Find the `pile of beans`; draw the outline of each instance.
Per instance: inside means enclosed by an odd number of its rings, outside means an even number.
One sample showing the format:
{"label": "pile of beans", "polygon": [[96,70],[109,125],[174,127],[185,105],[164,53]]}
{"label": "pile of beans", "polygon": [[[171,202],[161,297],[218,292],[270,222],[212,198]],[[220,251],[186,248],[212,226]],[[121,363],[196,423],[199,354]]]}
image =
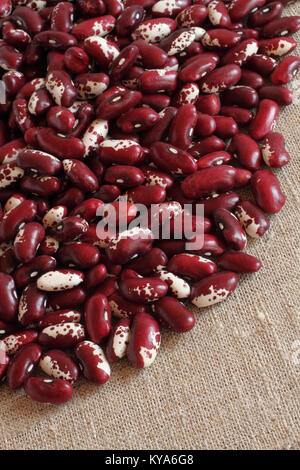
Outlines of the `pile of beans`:
{"label": "pile of beans", "polygon": [[[259,238],[268,230],[270,224],[266,214],[278,213],[286,202],[278,180],[270,169],[284,167],[290,160],[282,135],[274,130],[280,107],[292,104],[293,94],[285,85],[293,79],[300,67],[300,58],[289,54],[296,48],[296,42],[291,36],[300,28],[300,17],[282,17],[285,1],[251,0],[215,1],[167,0],[76,0],[72,3],[49,0],[0,0],[0,75],[4,97],[0,105],[0,379],[6,381],[11,390],[23,387],[28,396],[40,402],[62,404],[72,397],[74,384],[82,374],[89,381],[104,385],[110,377],[110,364],[126,356],[133,367],[142,368],[153,364],[160,344],[161,326],[177,332],[185,332],[193,329],[195,318],[182,301],[186,300],[198,307],[207,307],[228,298],[237,287],[239,274],[256,272],[262,267],[259,260],[243,252],[248,237]],[[150,226],[130,228],[115,234],[97,232],[98,213],[109,204],[132,222],[138,215],[137,203],[156,207],[156,221],[168,220],[171,228],[170,239],[155,238]],[[176,217],[183,214],[185,204],[204,204],[204,217],[187,211],[185,215],[193,227],[193,238],[202,233],[203,243],[200,249],[190,249],[189,237],[174,239]],[[253,200],[242,200],[236,189],[251,186]]]}

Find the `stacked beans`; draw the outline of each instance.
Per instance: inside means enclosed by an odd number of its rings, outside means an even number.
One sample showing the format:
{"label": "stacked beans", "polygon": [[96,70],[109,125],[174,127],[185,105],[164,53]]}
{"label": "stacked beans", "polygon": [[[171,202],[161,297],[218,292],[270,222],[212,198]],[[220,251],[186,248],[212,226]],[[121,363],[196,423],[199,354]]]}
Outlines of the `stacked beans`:
{"label": "stacked beans", "polygon": [[[140,368],[152,365],[160,344],[160,325],[178,333],[193,329],[195,318],[182,301],[188,300],[197,307],[206,307],[226,299],[238,286],[238,273],[254,273],[262,267],[259,260],[243,252],[248,236],[259,239],[271,225],[266,215],[278,213],[286,201],[278,180],[271,169],[285,166],[290,160],[282,135],[274,130],[280,107],[292,104],[293,94],[285,85],[293,79],[300,66],[300,58],[291,55],[297,42],[290,36],[300,28],[300,17],[282,17],[285,1],[251,0],[215,1],[165,0],[77,0],[71,3],[52,0],[2,0],[0,7],[0,63],[3,98],[0,105],[0,191],[1,211],[0,234],[0,376],[12,390],[23,386],[27,395],[36,401],[59,404],[72,398],[74,384],[82,374],[89,381],[104,385],[110,377],[110,364],[126,356],[133,366]],[[114,233],[97,231],[98,213],[106,214],[108,204],[131,222],[137,217],[139,203],[155,210],[156,221],[168,220],[171,230],[169,239],[155,238],[150,226],[137,226]],[[176,219],[184,213],[194,231],[179,239],[174,238]],[[253,200],[242,200],[237,189],[251,186]],[[185,210],[185,204],[204,206],[204,217]],[[190,241],[202,233],[202,246],[193,250]]]}

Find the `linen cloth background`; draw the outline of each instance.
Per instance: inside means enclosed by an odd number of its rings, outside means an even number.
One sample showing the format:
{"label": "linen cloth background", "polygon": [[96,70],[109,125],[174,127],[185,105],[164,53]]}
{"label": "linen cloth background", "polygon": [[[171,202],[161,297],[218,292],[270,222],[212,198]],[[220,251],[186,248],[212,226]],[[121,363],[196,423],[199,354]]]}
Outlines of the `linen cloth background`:
{"label": "linen cloth background", "polygon": [[[263,260],[263,268],[257,275],[241,275],[238,288],[228,301],[200,310],[194,309],[198,321],[192,332],[180,335],[164,331],[161,348],[155,362],[150,368],[140,371],[129,366],[125,361],[113,366],[111,379],[105,386],[96,386],[83,381],[76,386],[74,400],[62,407],[38,404],[26,398],[23,391],[11,392],[5,384],[0,386],[0,449],[239,449],[300,449],[299,376],[300,368],[299,241],[299,229],[300,115],[300,76],[291,87],[298,88],[298,103],[281,110],[280,119],[276,129],[284,134],[292,162],[282,169],[276,171],[288,201],[279,215],[271,217],[271,228],[261,240],[248,243],[247,252]],[[284,16],[291,14],[300,15],[299,2],[284,9]]]}

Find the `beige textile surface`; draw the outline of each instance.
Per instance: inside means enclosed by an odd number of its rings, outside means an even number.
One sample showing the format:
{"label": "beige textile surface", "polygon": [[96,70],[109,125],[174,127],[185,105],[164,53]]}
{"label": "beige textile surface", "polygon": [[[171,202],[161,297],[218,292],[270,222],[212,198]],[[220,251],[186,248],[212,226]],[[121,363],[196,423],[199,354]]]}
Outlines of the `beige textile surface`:
{"label": "beige textile surface", "polygon": [[[83,381],[76,388],[74,399],[62,408],[38,404],[26,398],[22,391],[12,393],[2,384],[0,391],[0,449],[245,449],[300,449],[299,380],[300,358],[299,251],[299,173],[300,169],[299,96],[298,103],[282,111],[277,130],[284,133],[292,161],[286,168],[276,171],[288,200],[280,215],[271,217],[271,228],[261,240],[249,243],[247,251],[263,260],[264,267],[256,276],[241,276],[240,286],[228,301],[197,312],[197,325],[191,333],[180,335],[165,332],[157,359],[150,369],[138,371],[128,366],[125,361],[113,367],[112,379],[104,386],[98,387]],[[286,8],[285,14],[300,14],[299,3]],[[298,82],[298,97],[300,94],[300,76]]]}

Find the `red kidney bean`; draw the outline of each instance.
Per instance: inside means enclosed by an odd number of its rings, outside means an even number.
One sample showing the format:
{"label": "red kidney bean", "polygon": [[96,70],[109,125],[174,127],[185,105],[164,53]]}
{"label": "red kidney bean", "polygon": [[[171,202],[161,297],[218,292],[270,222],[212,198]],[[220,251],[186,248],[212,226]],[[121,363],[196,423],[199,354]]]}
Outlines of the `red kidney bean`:
{"label": "red kidney bean", "polygon": [[166,296],[155,303],[152,307],[153,313],[156,319],[160,321],[162,325],[171,330],[177,332],[183,332],[190,331],[194,327],[195,323],[195,318],[192,312],[189,311],[181,302],[176,299],[172,297]]}
{"label": "red kidney bean", "polygon": [[255,257],[245,253],[227,252],[222,255],[218,260],[218,264],[221,269],[232,271],[239,273],[253,273],[258,271],[262,268],[262,263]]}
{"label": "red kidney bean", "polygon": [[300,58],[296,56],[290,56],[285,58],[280,62],[272,73],[270,77],[271,82],[275,85],[281,85],[289,83],[296,75],[300,67]]}
{"label": "red kidney bean", "polygon": [[2,79],[5,85],[5,89],[6,93],[7,96],[12,97],[16,95],[21,88],[25,85],[26,81],[26,79],[23,73],[16,71],[11,70],[3,74]]}
{"label": "red kidney bean", "polygon": [[[171,124],[169,133],[168,138],[169,143],[174,146],[180,149],[186,150],[190,145],[192,141],[193,132],[197,122],[198,116],[196,108],[193,104],[188,104],[181,106],[176,115],[173,119]],[[170,147],[165,147],[165,154],[167,148],[169,160],[170,158],[170,153],[178,154],[178,150],[174,151],[174,148]],[[153,145],[151,151],[153,152]]]}
{"label": "red kidney bean", "polygon": [[59,106],[70,107],[74,103],[77,93],[76,89],[68,73],[64,71],[60,70],[53,70],[48,73],[46,79],[46,87],[55,102]]}
{"label": "red kidney bean", "polygon": [[[178,92],[174,98],[173,103],[178,107],[188,104],[192,104],[194,105],[196,103],[199,96],[200,92],[198,85],[194,83],[186,83]],[[159,96],[161,95],[157,95],[155,96]]]}
{"label": "red kidney bean", "polygon": [[216,273],[199,281],[193,286],[191,295],[190,300],[193,304],[200,308],[210,306],[228,298],[232,294],[236,288],[238,283],[238,277],[234,272],[228,271],[223,272]]}
{"label": "red kidney bean", "polygon": [[168,285],[170,293],[172,293],[176,298],[180,299],[184,299],[190,296],[190,287],[188,283],[183,279],[172,273],[164,269],[159,269],[156,275],[157,277]]}
{"label": "red kidney bean", "polygon": [[40,243],[44,239],[45,235],[45,231],[43,226],[36,222],[32,222],[27,224],[19,230],[14,241],[14,253],[16,257],[19,261],[23,263],[27,263],[31,261],[35,256]]}
{"label": "red kidney bean", "polygon": [[144,8],[140,5],[132,5],[124,9],[124,10],[117,19],[115,27],[115,31],[118,36],[124,37],[129,36],[132,31],[140,24],[144,17]]}
{"label": "red kidney bean", "polygon": [[231,25],[231,19],[229,15],[228,10],[224,2],[219,0],[215,0],[210,2],[209,2],[207,7],[208,11],[208,17],[212,25],[216,26],[225,27],[225,28]]}
{"label": "red kidney bean", "polygon": [[[183,28],[175,31],[161,41],[159,45],[161,48],[167,52],[168,56],[173,56],[186,49],[192,44],[195,39],[195,31],[191,28]],[[206,30],[202,30],[202,34],[204,34]],[[202,29],[198,28],[200,30]]]}
{"label": "red kidney bean", "polygon": [[235,106],[222,106],[220,112],[222,115],[231,117],[238,124],[242,126],[247,124],[251,121],[253,117],[253,113],[250,110],[243,108]]}
{"label": "red kidney bean", "polygon": [[63,220],[67,213],[67,207],[63,206],[55,206],[46,212],[46,213],[43,218],[42,222],[45,229],[55,226]]}
{"label": "red kidney bean", "polygon": [[20,185],[20,189],[24,192],[33,194],[42,197],[42,198],[51,196],[55,194],[59,191],[60,187],[60,180],[53,176],[47,176],[27,175],[22,178]]}
{"label": "red kidney bean", "polygon": [[277,85],[268,85],[261,87],[258,92],[260,99],[264,100],[267,99],[272,100],[280,106],[285,106],[289,105],[293,102],[294,96],[293,92],[287,88],[283,86]]}
{"label": "red kidney bean", "polygon": [[[115,317],[122,318],[132,318],[138,313],[142,312],[146,312],[146,306],[142,304],[137,304],[129,301],[120,295],[118,291],[114,291],[113,293],[109,295],[109,304],[112,312]],[[101,288],[97,288],[97,293],[100,292]]]}
{"label": "red kidney bean", "polygon": [[37,172],[42,175],[53,175],[59,172],[62,166],[60,160],[53,156],[44,152],[37,150],[30,149],[26,149],[20,151],[17,156],[17,162],[18,166],[24,169],[30,169]]}
{"label": "red kidney bean", "polygon": [[143,184],[144,180],[144,174],[139,168],[132,166],[120,165],[116,165],[107,169],[104,175],[104,180],[106,183],[117,184],[121,187],[134,187]]}
{"label": "red kidney bean", "polygon": [[64,62],[64,52],[60,52],[56,50],[50,50],[47,55],[47,64],[48,62],[47,71],[48,73],[54,71],[58,70],[61,71],[66,72],[66,70]]}
{"label": "red kidney bean", "polygon": [[253,10],[263,6],[265,4],[265,0],[236,0],[232,2],[231,2],[228,8],[229,14],[231,18],[232,21],[237,21],[241,20],[252,12],[253,12]]}
{"label": "red kidney bean", "polygon": [[87,37],[84,41],[84,48],[88,55],[94,59],[98,65],[105,69],[107,69],[111,62],[117,58],[119,54],[119,49],[117,45],[110,41],[100,36],[95,35]]}
{"label": "red kidney bean", "polygon": [[101,94],[107,89],[109,82],[109,78],[106,74],[102,73],[82,73],[84,74],[77,75],[74,82],[75,86],[77,90],[78,97],[81,99],[93,99],[97,97]]}
{"label": "red kidney bean", "polygon": [[248,24],[252,27],[261,27],[265,25],[271,21],[281,16],[283,10],[283,6],[282,2],[276,1],[272,1],[270,4],[263,6],[257,10],[253,13],[249,15],[248,20]]}
{"label": "red kidney bean", "polygon": [[97,117],[104,119],[112,119],[117,117],[140,103],[142,99],[142,95],[139,91],[129,90],[123,87],[116,86],[111,88],[105,92],[100,95],[97,100],[97,105],[96,113]]}
{"label": "red kidney bean", "polygon": [[99,149],[100,144],[104,141],[107,136],[108,130],[108,121],[101,119],[97,119],[91,122],[89,126],[82,137],[82,141],[85,147],[85,152],[84,156],[86,157],[90,156]]}
{"label": "red kidney bean", "polygon": [[101,161],[106,164],[122,164],[133,165],[141,159],[143,151],[141,146],[135,142],[131,140],[112,140],[108,139],[100,144],[98,153]]}
{"label": "red kidney bean", "polygon": [[213,48],[217,50],[231,48],[238,44],[241,40],[241,36],[237,33],[235,31],[231,31],[227,29],[219,28],[217,29],[213,29],[207,30],[205,34],[201,37],[201,42],[204,47]]}
{"label": "red kidney bean", "polygon": [[87,19],[75,24],[72,30],[72,34],[80,41],[81,41],[91,36],[95,35],[100,36],[104,36],[112,31],[116,23],[116,19],[111,15],[105,15],[105,16]]}
{"label": "red kidney bean", "polygon": [[15,389],[20,388],[30,375],[32,375],[34,368],[38,363],[42,354],[42,351],[39,345],[34,343],[23,346],[11,360],[7,370],[7,381],[8,385],[11,389]]}
{"label": "red kidney bean", "polygon": [[112,330],[107,344],[106,351],[106,356],[109,362],[116,362],[123,358],[126,354],[127,346],[129,342],[130,334],[130,319],[126,318],[121,318],[115,325]]}
{"label": "red kidney bean", "polygon": [[290,35],[298,31],[300,27],[300,16],[289,16],[281,18],[277,18],[271,21],[262,28],[261,34],[263,37],[270,38],[274,38],[274,36],[285,36]]}
{"label": "red kidney bean", "polygon": [[3,27],[2,30],[2,37],[5,42],[10,45],[16,48],[20,49],[24,49],[30,43],[31,39],[30,35],[26,32],[21,29],[16,29],[13,24],[9,23],[11,22],[6,22]]}
{"label": "red kidney bean", "polygon": [[21,325],[25,327],[29,325],[34,323],[39,320],[44,316],[47,298],[45,294],[37,289],[35,283],[31,283],[26,286],[21,295],[18,310],[18,320]]}
{"label": "red kidney bean", "polygon": [[151,159],[156,166],[161,170],[169,172],[175,174],[179,174],[187,175],[196,171],[197,167],[196,161],[191,155],[180,148],[174,146],[164,142],[156,142],[151,148]]}
{"label": "red kidney bean", "polygon": [[65,218],[58,224],[50,228],[50,234],[57,240],[62,242],[66,242],[73,241],[81,237],[88,229],[88,222],[85,220],[79,217],[70,216]]}
{"label": "red kidney bean", "polygon": [[19,6],[15,8],[11,16],[11,20],[15,22],[23,29],[33,36],[34,36],[43,30],[44,24],[42,19],[38,13],[34,10],[25,6]]}
{"label": "red kidney bean", "polygon": [[283,135],[275,132],[271,132],[267,134],[262,143],[261,151],[264,162],[269,166],[275,168],[279,168],[285,165],[290,162],[290,157],[289,153],[285,150],[285,141]]}
{"label": "red kidney bean", "polygon": [[200,54],[193,57],[184,62],[180,71],[179,76],[180,80],[184,82],[194,82],[199,80],[210,72],[214,70],[219,61],[219,58],[217,54],[213,53],[205,52],[207,53]]}
{"label": "red kidney bean", "polygon": [[251,70],[247,69],[242,69],[241,78],[239,82],[239,85],[246,86],[256,89],[260,88],[264,83],[264,80],[262,76],[255,72]]}
{"label": "red kidney bean", "polygon": [[251,188],[256,202],[265,212],[273,214],[279,212],[285,203],[286,199],[280,188],[279,182],[276,176],[267,170],[260,170],[255,172],[251,179]]}
{"label": "red kidney bean", "polygon": [[26,329],[28,330],[19,331],[3,338],[2,341],[4,344],[6,348],[6,352],[8,355],[12,355],[16,353],[18,351],[25,345],[29,343],[33,343],[37,340],[38,336],[38,332],[36,330],[32,329]]}
{"label": "red kidney bean", "polygon": [[259,169],[261,165],[261,152],[257,142],[247,135],[245,134],[236,134],[233,138],[227,150],[244,166],[248,169],[254,171]]}
{"label": "red kidney bean", "polygon": [[231,137],[235,135],[238,131],[238,126],[234,119],[230,117],[226,116],[215,116],[214,119],[216,125],[215,134],[219,137],[223,138],[223,139]]}
{"label": "red kidney bean", "polygon": [[[16,331],[16,326],[10,323],[7,323],[0,320],[0,338],[1,338],[10,334]],[[0,350],[1,348],[1,344],[3,345],[3,349],[4,347],[3,342],[2,344],[0,340]],[[1,356],[1,351],[0,354]],[[0,362],[1,364],[1,360]],[[0,374],[1,376],[1,372]]]}
{"label": "red kidney bean", "polygon": [[213,211],[213,217],[217,230],[218,234],[220,234],[224,241],[227,246],[232,249],[237,250],[244,250],[247,241],[245,233],[241,225],[236,217],[230,212],[226,209],[220,208]]}
{"label": "red kidney bean", "polygon": [[258,238],[263,235],[270,225],[269,221],[261,210],[254,204],[250,201],[241,201],[235,209],[235,213],[240,222],[243,226],[248,235],[254,238]]}
{"label": "red kidney bean", "polygon": [[251,87],[238,85],[230,88],[224,92],[223,97],[223,104],[231,106],[231,105],[235,105],[250,109],[257,106],[259,100],[256,90],[252,89]]}
{"label": "red kidney bean", "polygon": [[167,269],[174,273],[195,281],[197,281],[216,272],[217,268],[215,264],[211,261],[198,255],[185,253],[176,254],[169,260],[167,265]]}
{"label": "red kidney bean", "polygon": [[78,367],[76,363],[67,355],[64,352],[57,349],[53,349],[44,354],[40,360],[39,364],[44,373],[51,377],[55,379],[62,379],[72,384],[78,380],[80,372]]}
{"label": "red kidney bean", "polygon": [[54,312],[46,314],[42,319],[37,322],[37,328],[42,330],[47,327],[50,326],[63,323],[76,323],[80,322],[81,318],[81,314],[79,311],[68,309],[64,309],[66,310],[58,310]]}
{"label": "red kidney bean", "polygon": [[124,113],[117,121],[117,125],[123,132],[127,134],[133,132],[139,132],[144,131],[151,127],[159,120],[159,116],[153,109],[146,107],[142,107],[140,108],[135,108]]}
{"label": "red kidney bean", "polygon": [[0,10],[0,18],[3,18],[10,15],[12,9],[12,5],[11,0],[5,0],[1,3]]}
{"label": "red kidney bean", "polygon": [[196,107],[198,111],[202,113],[211,115],[212,116],[218,114],[221,108],[220,97],[216,94],[212,94],[208,95],[204,95],[200,96],[199,97],[196,103]]}
{"label": "red kidney bean", "polygon": [[56,266],[56,261],[53,257],[45,255],[41,255],[43,256],[38,256],[33,259],[29,262],[22,266],[16,269],[14,273],[14,278],[17,288],[21,289],[27,286],[30,282],[35,280],[39,276],[47,271],[54,270]]}
{"label": "red kidney bean", "polygon": [[34,38],[35,43],[43,48],[50,49],[54,49],[60,51],[65,51],[69,47],[75,46],[77,43],[77,39],[72,35],[66,32],[57,31],[51,30],[46,30],[37,34]]}
{"label": "red kidney bean", "polygon": [[63,404],[71,400],[73,393],[73,388],[71,384],[65,380],[57,379],[49,379],[38,377],[31,377],[25,382],[24,387],[25,392],[27,396],[34,400],[38,402],[58,405]]}
{"label": "red kidney bean", "polygon": [[98,294],[93,296],[89,298],[85,304],[84,310],[85,314],[85,324],[88,335],[94,343],[99,344],[109,335],[111,328],[111,312],[109,304],[107,299],[104,295]]}
{"label": "red kidney bean", "polygon": [[60,248],[57,254],[57,258],[60,263],[65,266],[72,267],[77,267],[80,269],[88,269],[92,267],[98,263],[100,259],[100,254],[98,248],[92,245],[86,243],[74,242],[66,244]]}
{"label": "red kidney bean", "polygon": [[14,255],[14,251],[12,246],[10,246],[0,257],[0,271],[3,273],[8,274],[12,274],[16,268],[18,264],[18,262],[15,257]]}
{"label": "red kidney bean", "polygon": [[157,248],[152,248],[149,252],[138,257],[129,262],[127,266],[128,268],[133,270],[143,276],[148,276],[152,274],[157,271],[159,267],[163,267],[167,265],[168,260],[166,255],[161,249]]}
{"label": "red kidney bean", "polygon": [[64,136],[56,134],[55,130],[50,128],[39,128],[36,133],[37,142],[39,147],[44,151],[49,153],[61,159],[67,158],[82,159],[85,151],[85,146],[83,142],[78,138],[71,136]]}
{"label": "red kidney bean", "polygon": [[90,269],[85,275],[85,279],[84,284],[87,289],[90,290],[96,287],[101,284],[105,279],[107,276],[107,269],[105,265],[103,264],[98,264]]}
{"label": "red kidney bean", "polygon": [[199,26],[203,23],[207,16],[208,12],[207,7],[206,9],[205,5],[199,4],[195,4],[187,7],[179,13],[176,19],[177,24],[181,27],[188,27]]}
{"label": "red kidney bean", "polygon": [[10,275],[0,272],[0,294],[1,298],[0,311],[0,320],[7,322],[11,322],[15,320],[17,310],[18,300],[14,279]]}
{"label": "red kidney bean", "polygon": [[159,112],[163,110],[170,105],[171,100],[169,96],[160,94],[151,94],[143,96],[142,100],[142,104],[154,109]]}
{"label": "red kidney bean", "polygon": [[159,204],[165,201],[166,195],[166,190],[162,186],[158,185],[151,186],[140,186],[129,190],[124,194],[127,198],[129,203],[138,204],[142,204],[148,207],[152,204]]}
{"label": "red kidney bean", "polygon": [[276,60],[271,57],[267,55],[261,54],[254,54],[250,59],[247,64],[247,68],[248,67],[258,73],[265,77],[266,76],[270,75],[272,71],[273,71],[277,64]]}
{"label": "red kidney bean", "polygon": [[246,39],[241,42],[224,55],[222,59],[222,63],[226,65],[227,64],[235,64],[241,66],[245,64],[251,57],[257,53],[258,49],[258,43],[255,39],[251,38],[252,39]]}
{"label": "red kidney bean", "polygon": [[31,200],[26,200],[10,211],[5,214],[1,222],[0,229],[0,241],[2,242],[7,241],[13,238],[16,234],[18,230],[23,223],[30,222],[35,218],[37,211],[37,206],[35,202]]}
{"label": "red kidney bean", "polygon": [[77,357],[80,363],[84,377],[88,380],[100,384],[104,384],[109,380],[110,376],[110,367],[108,362],[101,347],[91,341],[82,341],[76,346],[75,351]]}
{"label": "red kidney bean", "polygon": [[144,278],[140,277],[138,278],[125,279],[121,281],[119,286],[121,294],[128,300],[132,302],[139,303],[147,303],[156,301],[160,298],[165,296],[168,290],[168,284],[160,279],[152,277]]}
{"label": "red kidney bean", "polygon": [[55,5],[51,15],[51,29],[55,31],[68,32],[72,29],[73,24],[73,20],[74,6],[68,2],[60,2],[56,5]]}
{"label": "red kidney bean", "polygon": [[271,56],[280,57],[285,55],[293,51],[297,47],[297,43],[294,39],[286,37],[274,37],[270,39],[260,40],[259,43],[259,52],[266,55]]}
{"label": "red kidney bean", "polygon": [[30,115],[28,108],[28,104],[26,100],[21,98],[18,98],[14,100],[12,108],[13,114],[14,112],[15,121],[18,127],[22,133],[25,133],[29,128],[34,127],[34,122],[31,116]]}
{"label": "red kidney bean", "polygon": [[64,64],[67,69],[71,72],[75,74],[81,74],[87,72],[89,67],[89,56],[84,50],[79,47],[74,46],[67,49],[64,54]]}
{"label": "red kidney bean", "polygon": [[109,203],[115,201],[121,194],[121,192],[118,186],[114,185],[102,185],[99,190],[95,193],[94,194],[95,197],[99,197],[104,203]]}
{"label": "red kidney bean", "polygon": [[239,81],[241,77],[241,70],[239,66],[234,64],[230,64],[218,68],[210,73],[200,81],[200,88],[202,92],[207,93],[213,93],[220,92],[235,85]]}
{"label": "red kidney bean", "polygon": [[132,325],[130,338],[127,350],[127,358],[132,365],[138,368],[148,367],[152,364],[156,357],[160,344],[160,329],[158,324],[152,316],[146,313],[139,313],[134,317]]}
{"label": "red kidney bean", "polygon": [[138,79],[138,86],[142,93],[171,92],[175,90],[177,86],[177,78],[178,74],[176,71],[163,69],[158,69],[154,70],[149,70],[144,72]]}
{"label": "red kidney bean", "polygon": [[128,261],[135,255],[144,253],[150,250],[152,246],[153,242],[153,234],[149,229],[145,229],[136,227],[136,228],[119,233],[116,237],[111,238],[108,246],[106,250],[106,253],[110,261],[115,264],[124,264]]}
{"label": "red kidney bean", "polygon": [[73,113],[66,108],[59,106],[53,106],[48,112],[46,117],[48,126],[53,128],[59,132],[63,133],[67,133],[72,130],[75,124],[75,117]]}
{"label": "red kidney bean", "polygon": [[26,199],[23,195],[16,193],[10,197],[8,198],[4,207],[4,211],[5,213],[12,209],[16,207],[21,203],[25,201]]}
{"label": "red kidney bean", "polygon": [[85,331],[83,325],[76,323],[61,323],[44,328],[41,332],[38,337],[38,342],[43,346],[49,348],[68,349],[76,346],[76,344],[85,339]]}
{"label": "red kidney bean", "polygon": [[6,163],[6,164],[0,166],[0,188],[3,189],[10,186],[14,184],[23,177],[24,173],[23,169],[15,165],[10,163]]}
{"label": "red kidney bean", "polygon": [[7,369],[10,362],[10,360],[6,353],[6,348],[5,344],[1,341],[0,342],[0,381],[5,380],[6,374]]}
{"label": "red kidney bean", "polygon": [[200,136],[202,137],[206,137],[212,135],[216,129],[216,123],[214,119],[211,115],[202,113],[198,113],[197,117],[197,121],[195,129],[195,133]]}
{"label": "red kidney bean", "polygon": [[142,39],[150,43],[158,42],[168,36],[176,29],[177,25],[173,19],[165,17],[146,20],[139,24],[132,33],[131,36],[133,40]]}
{"label": "red kidney bean", "polygon": [[152,69],[164,67],[166,63],[168,56],[166,52],[162,49],[156,45],[150,44],[144,40],[140,39],[133,42],[132,44],[137,47],[139,51],[138,60],[141,65],[146,68],[152,68]]}
{"label": "red kidney bean", "polygon": [[135,45],[130,45],[125,47],[115,59],[111,65],[110,70],[110,75],[111,79],[115,82],[119,81],[134,64],[139,53],[139,48]]}
{"label": "red kidney bean", "polygon": [[257,113],[250,124],[249,129],[249,133],[252,138],[256,140],[261,140],[265,137],[267,133],[273,130],[275,125],[278,118],[279,110],[278,104],[274,101],[269,99],[263,99],[259,104],[258,108]]}
{"label": "red kidney bean", "polygon": [[195,157],[199,157],[213,152],[220,151],[224,150],[226,146],[226,143],[221,139],[216,136],[213,135],[203,139],[201,141],[197,141],[193,143],[192,144],[189,149],[188,149],[191,155]]}
{"label": "red kidney bean", "polygon": [[144,133],[142,137],[142,144],[147,147],[158,141],[163,140],[166,136],[168,132],[171,123],[173,119],[177,112],[177,109],[173,107],[167,107],[159,113],[160,118],[153,127]]}
{"label": "red kidney bean", "polygon": [[99,184],[95,174],[89,169],[87,165],[82,162],[78,160],[65,159],[62,163],[64,170],[66,175],[74,185],[78,187],[82,190],[86,192],[93,192],[97,190],[99,186]]}
{"label": "red kidney bean", "polygon": [[200,170],[193,174],[186,177],[182,184],[182,189],[186,197],[195,199],[205,195],[220,191],[221,192],[225,192],[235,187],[241,187],[245,185],[250,181],[251,175],[250,171],[235,168],[225,165],[220,165],[222,166],[208,168]]}
{"label": "red kidney bean", "polygon": [[228,163],[231,159],[231,155],[228,153],[224,151],[218,151],[206,155],[202,157],[197,161],[197,165],[198,169],[209,168],[215,166],[221,165],[224,163]]}
{"label": "red kidney bean", "polygon": [[74,308],[79,306],[83,304],[86,298],[86,294],[85,290],[81,287],[76,287],[65,291],[49,293],[48,298],[48,303],[49,307],[55,310],[60,309],[67,309]]}
{"label": "red kidney bean", "polygon": [[103,205],[103,203],[100,199],[91,198],[85,200],[80,203],[71,211],[70,216],[75,216],[80,217],[84,219],[89,222],[93,221],[96,217],[98,212],[102,209]]}
{"label": "red kidney bean", "polygon": [[3,43],[0,44],[0,62],[2,69],[10,71],[11,70],[17,70],[21,67],[23,59],[23,54],[14,48],[14,47],[7,44],[3,42]]}

